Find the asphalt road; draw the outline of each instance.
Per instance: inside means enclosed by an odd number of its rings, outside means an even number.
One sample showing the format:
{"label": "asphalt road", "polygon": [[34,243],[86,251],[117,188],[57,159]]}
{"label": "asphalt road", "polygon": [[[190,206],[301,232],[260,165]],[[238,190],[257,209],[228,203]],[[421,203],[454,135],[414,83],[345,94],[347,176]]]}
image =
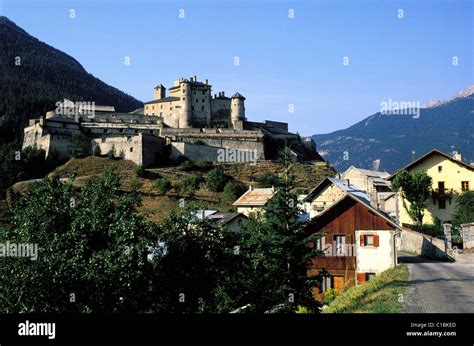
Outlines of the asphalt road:
{"label": "asphalt road", "polygon": [[428,260],[420,257],[404,254],[400,254],[399,261],[407,264],[409,270],[410,276],[408,287],[404,299],[405,305],[404,312],[409,313],[474,313],[474,254],[468,254],[460,255],[455,263]]}

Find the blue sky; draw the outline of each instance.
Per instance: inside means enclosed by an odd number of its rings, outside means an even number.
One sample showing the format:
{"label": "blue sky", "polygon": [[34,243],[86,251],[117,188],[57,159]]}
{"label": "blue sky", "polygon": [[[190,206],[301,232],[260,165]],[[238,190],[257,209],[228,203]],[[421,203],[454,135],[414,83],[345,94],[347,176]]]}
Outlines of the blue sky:
{"label": "blue sky", "polygon": [[[39,0],[0,0],[0,12],[32,35],[74,57],[93,75],[143,101],[151,100],[154,85],[161,83],[169,88],[175,78],[197,75],[199,80],[208,78],[215,92],[223,90],[228,94],[238,91],[246,97],[246,116],[253,120],[270,119],[289,122],[290,130],[306,135],[329,132],[347,127],[380,110],[380,103],[389,99],[403,101],[418,101],[422,104],[432,99],[447,99],[474,82],[473,69],[473,2],[468,0],[424,0],[412,1],[369,0],[347,1],[219,0],[166,1],[156,0],[83,0],[79,1]],[[130,66],[124,64],[124,57],[130,57]],[[345,56],[349,58],[349,66],[342,64]],[[294,18],[289,18],[289,9],[294,9]],[[233,65],[236,55],[240,60],[240,65]],[[458,66],[453,65],[453,57],[458,57]],[[289,112],[289,104],[294,105],[294,113]],[[70,18],[71,9],[75,10],[75,18]],[[399,9],[403,10],[403,18],[399,18]],[[185,17],[178,17],[183,8]]]}

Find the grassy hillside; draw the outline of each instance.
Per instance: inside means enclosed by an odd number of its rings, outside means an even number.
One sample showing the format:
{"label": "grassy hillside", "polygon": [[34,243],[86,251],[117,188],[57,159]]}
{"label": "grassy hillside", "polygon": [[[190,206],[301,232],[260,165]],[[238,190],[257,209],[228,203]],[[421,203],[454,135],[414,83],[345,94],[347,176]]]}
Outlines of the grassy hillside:
{"label": "grassy hillside", "polygon": [[[49,174],[49,176],[56,174],[65,179],[72,173],[76,174],[75,183],[79,187],[88,179],[99,176],[108,170],[114,170],[121,178],[123,191],[131,191],[134,183],[138,182],[142,186],[138,189],[143,196],[143,203],[139,211],[146,215],[150,220],[159,221],[168,215],[169,211],[178,209],[180,198],[199,203],[204,207],[224,211],[235,211],[231,201],[225,201],[221,192],[213,192],[206,188],[206,184],[202,183],[194,196],[182,195],[177,188],[178,182],[186,176],[197,175],[205,177],[211,167],[203,168],[183,165],[146,169],[142,177],[138,177],[136,171],[137,167],[133,162],[126,160],[114,160],[106,158],[91,157],[80,159],[72,159]],[[281,168],[274,162],[266,161],[254,166],[245,163],[225,164],[218,164],[224,169],[225,173],[233,179],[245,185],[254,184],[258,176],[266,172],[279,173]],[[298,186],[303,192],[307,192],[321,181],[325,176],[333,174],[333,170],[324,163],[305,164],[295,163],[294,170],[298,182]],[[154,181],[159,177],[165,177],[172,182],[173,187],[165,196],[160,196],[154,186]],[[11,190],[18,193],[25,193],[34,181],[17,182]]]}
{"label": "grassy hillside", "polygon": [[388,270],[377,276],[372,280],[362,285],[356,286],[348,289],[338,296],[327,308],[322,311],[325,313],[397,313],[402,309],[403,304],[399,299],[404,293],[406,289],[406,284],[409,274],[406,265],[401,265]]}

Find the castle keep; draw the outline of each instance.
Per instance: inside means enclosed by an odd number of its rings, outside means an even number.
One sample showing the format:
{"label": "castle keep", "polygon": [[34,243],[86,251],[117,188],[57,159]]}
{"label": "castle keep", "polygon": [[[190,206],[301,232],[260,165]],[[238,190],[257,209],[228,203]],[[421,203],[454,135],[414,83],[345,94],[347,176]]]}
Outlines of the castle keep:
{"label": "castle keep", "polygon": [[47,156],[55,155],[62,159],[68,159],[80,141],[86,153],[91,154],[97,145],[103,155],[113,149],[117,155],[143,166],[156,165],[171,158],[175,160],[187,158],[191,161],[221,161],[223,157],[233,163],[236,157],[250,157],[252,161],[274,159],[282,147],[286,145],[290,147],[297,161],[322,161],[311,138],[289,132],[287,123],[271,121],[255,122],[248,121],[245,114],[245,97],[237,92],[228,98],[223,91],[212,96],[209,81],[201,82],[194,76],[189,79],[181,78],[175,81],[167,96],[165,87],[161,84],[154,88],[154,100],[145,103],[143,108],[128,113],[116,112],[114,106],[103,106],[66,100],[57,103],[56,109],[37,119],[32,119],[24,130],[23,148],[34,145],[45,150]]}

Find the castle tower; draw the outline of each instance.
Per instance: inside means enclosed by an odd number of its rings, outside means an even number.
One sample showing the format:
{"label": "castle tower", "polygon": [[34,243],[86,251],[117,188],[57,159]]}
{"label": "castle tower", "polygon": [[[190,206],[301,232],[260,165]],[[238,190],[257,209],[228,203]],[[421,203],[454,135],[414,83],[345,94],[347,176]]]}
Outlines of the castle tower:
{"label": "castle tower", "polygon": [[242,129],[243,127],[243,121],[245,121],[245,107],[244,105],[245,97],[240,94],[237,91],[231,98],[231,122],[235,130],[236,129]]}
{"label": "castle tower", "polygon": [[166,97],[166,89],[161,83],[154,88],[154,100],[157,100],[162,99]]}
{"label": "castle tower", "polygon": [[182,95],[181,97],[182,101],[181,111],[179,121],[179,128],[187,128],[191,127],[192,123],[192,103],[191,86],[188,80],[184,79],[181,83],[181,87]]}

